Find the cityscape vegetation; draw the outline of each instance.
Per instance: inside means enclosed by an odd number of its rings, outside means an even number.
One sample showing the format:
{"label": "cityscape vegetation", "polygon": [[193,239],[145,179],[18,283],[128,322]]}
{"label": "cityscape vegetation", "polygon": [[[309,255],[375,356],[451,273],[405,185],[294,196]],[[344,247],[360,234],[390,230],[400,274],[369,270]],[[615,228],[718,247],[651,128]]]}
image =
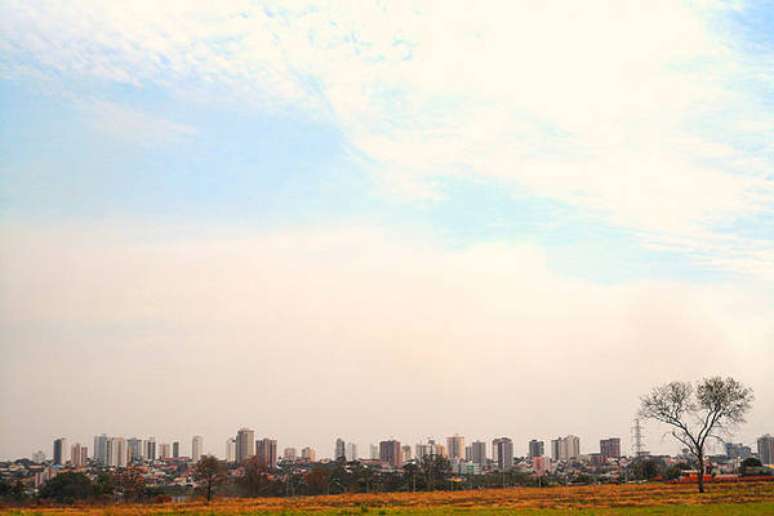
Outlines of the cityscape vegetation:
{"label": "cityscape vegetation", "polygon": [[0,464],[0,496],[6,503],[19,504],[31,503],[122,502],[128,503],[186,501],[191,499],[281,497],[408,492],[460,491],[518,487],[540,487],[662,481],[680,484],[697,483],[702,494],[707,482],[763,482],[774,479],[774,437],[765,435],[758,439],[756,452],[741,443],[725,442],[723,455],[707,455],[706,448],[709,439],[721,439],[736,425],[742,423],[753,399],[751,390],[732,378],[712,377],[695,383],[675,382],[656,388],[642,399],[641,416],[656,418],[675,427],[672,435],[686,447],[679,456],[652,455],[635,440],[634,454],[624,455],[618,437],[600,440],[598,453],[580,454],[580,438],[570,435],[550,441],[550,456],[545,455],[545,442],[534,439],[529,442],[527,457],[514,457],[513,441],[507,437],[494,438],[489,452],[485,441],[474,441],[466,446],[463,435],[448,436],[445,445],[431,439],[412,448],[390,438],[370,447],[368,459],[359,456],[356,445],[337,438],[332,459],[317,460],[315,449],[286,448],[278,457],[276,439],[256,439],[253,429],[243,428],[225,442],[225,460],[203,454],[203,437],[194,435],[191,443],[192,457],[180,456],[180,442],[157,444],[154,438],[146,440],[99,435],[94,438],[93,456],[78,442],[68,448],[66,438],[55,439],[50,462],[41,451],[32,458]]}

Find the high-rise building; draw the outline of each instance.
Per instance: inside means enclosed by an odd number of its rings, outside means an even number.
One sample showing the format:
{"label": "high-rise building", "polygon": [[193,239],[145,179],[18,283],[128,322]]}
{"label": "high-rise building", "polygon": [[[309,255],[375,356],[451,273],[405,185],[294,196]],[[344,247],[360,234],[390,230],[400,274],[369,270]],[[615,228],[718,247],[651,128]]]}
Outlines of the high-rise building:
{"label": "high-rise building", "polygon": [[387,463],[396,468],[400,467],[402,463],[401,450],[401,445],[399,441],[395,440],[388,440],[386,441],[381,441],[379,445],[380,449],[380,460]]}
{"label": "high-rise building", "polygon": [[346,444],[344,440],[338,437],[335,442],[334,460],[346,460]]}
{"label": "high-rise building", "polygon": [[192,453],[191,458],[193,462],[199,462],[203,453],[203,437],[197,435],[192,438]]}
{"label": "high-rise building", "polygon": [[[580,457],[580,442],[579,437],[572,435],[568,435],[563,439],[565,450],[566,460],[575,460],[577,461]],[[619,456],[620,454],[620,440],[619,442]]]}
{"label": "high-rise building", "polygon": [[165,460],[171,457],[171,445],[168,443],[160,443],[159,446],[159,457],[161,460]]}
{"label": "high-rise building", "polygon": [[151,462],[155,461],[157,457],[157,448],[156,444],[155,437],[150,437],[145,443],[146,447],[145,455],[146,459]]}
{"label": "high-rise building", "polygon": [[53,441],[53,464],[63,466],[68,462],[69,458],[69,453],[70,451],[67,446],[67,438],[60,438]]}
{"label": "high-rise building", "polygon": [[369,447],[369,459],[374,460],[378,460],[379,458],[379,449],[378,445],[374,444],[370,444]]}
{"label": "high-rise building", "polygon": [[417,443],[415,446],[415,455],[416,459],[420,461],[427,457],[431,456],[431,447],[427,444]]}
{"label": "high-rise building", "polygon": [[103,465],[107,465],[107,435],[103,433],[103,434],[94,437],[93,457],[98,464]]}
{"label": "high-rise building", "polygon": [[454,436],[447,438],[447,442],[448,458],[452,460],[456,459],[460,459],[464,458],[464,437],[455,434]]}
{"label": "high-rise building", "polygon": [[261,467],[272,469],[276,467],[277,459],[277,441],[271,439],[265,438],[260,440],[256,441],[256,454],[258,458],[258,462]]}
{"label": "high-rise building", "polygon": [[603,461],[610,458],[620,458],[621,454],[620,438],[609,438],[607,439],[600,440],[600,453],[603,459]]}
{"label": "high-rise building", "polygon": [[87,455],[87,448],[83,446],[79,443],[72,444],[70,451],[70,461],[73,467],[78,468],[82,467],[86,465]]}
{"label": "high-rise building", "polygon": [[[567,461],[578,460],[580,456],[580,446],[579,439],[577,436],[569,435],[563,438],[561,437],[551,441],[552,449],[552,459],[556,461]],[[619,444],[619,456],[620,454],[620,442]]]}
{"label": "high-rise building", "polygon": [[506,471],[512,469],[513,465],[513,444],[511,439],[506,437],[502,437],[493,440],[492,444],[493,452],[493,459],[497,465],[497,468],[501,471]]}
{"label": "high-rise building", "polygon": [[480,466],[485,466],[487,462],[486,443],[482,441],[473,441],[471,445],[471,455],[470,460],[474,463]]}
{"label": "high-rise building", "polygon": [[172,457],[175,458],[179,458],[180,456],[180,445],[179,441],[174,441],[172,444]]}
{"label": "high-rise building", "polygon": [[431,455],[448,458],[448,451],[444,445],[435,443],[434,441],[430,441]]}
{"label": "high-rise building", "polygon": [[119,437],[110,437],[107,441],[107,467],[127,467],[128,449],[126,439]]}
{"label": "high-rise building", "polygon": [[46,457],[45,452],[41,451],[43,450],[38,450],[32,454],[32,461],[36,463],[41,464],[46,461]]}
{"label": "high-rise building", "polygon": [[236,438],[230,438],[226,440],[225,447],[225,454],[226,462],[231,463],[236,462]]}
{"label": "high-rise building", "polygon": [[144,455],[143,450],[143,443],[141,439],[135,438],[131,438],[127,440],[127,444],[129,455],[129,462],[138,462],[142,460]]}
{"label": "high-rise building", "polygon": [[768,434],[758,438],[757,443],[758,457],[762,464],[766,465],[770,465],[774,464],[774,437]]}
{"label": "high-rise building", "polygon": [[743,460],[752,456],[752,449],[748,446],[746,446],[742,443],[737,443],[725,442],[725,449],[727,457],[731,459],[739,459]]}
{"label": "high-rise building", "polygon": [[531,458],[544,456],[544,441],[534,440],[529,441],[528,450],[528,458]]}
{"label": "high-rise building", "polygon": [[236,462],[240,463],[254,456],[255,456],[255,433],[252,429],[242,428],[237,433],[235,446],[236,458]]}
{"label": "high-rise building", "polygon": [[412,460],[412,450],[410,445],[403,445],[401,448],[402,458],[403,462],[406,462]]}
{"label": "high-rise building", "polygon": [[302,459],[308,462],[315,462],[316,460],[316,453],[314,449],[310,447],[304,447],[301,451],[301,455]]}
{"label": "high-rise building", "polygon": [[559,437],[559,438],[551,440],[551,456],[552,460],[557,461],[559,460],[560,450],[560,443],[561,437]]}
{"label": "high-rise building", "polygon": [[350,442],[346,444],[346,451],[345,455],[348,462],[350,462],[358,460],[357,445]]}
{"label": "high-rise building", "polygon": [[296,448],[290,447],[289,448],[285,448],[283,451],[283,459],[291,461],[295,461],[297,453]]}

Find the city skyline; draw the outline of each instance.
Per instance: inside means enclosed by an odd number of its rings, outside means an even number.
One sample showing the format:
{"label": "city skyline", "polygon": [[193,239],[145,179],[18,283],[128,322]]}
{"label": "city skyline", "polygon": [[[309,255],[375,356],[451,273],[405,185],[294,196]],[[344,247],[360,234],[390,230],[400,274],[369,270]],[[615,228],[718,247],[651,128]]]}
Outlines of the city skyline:
{"label": "city skyline", "polygon": [[[289,458],[307,458],[303,452],[310,450],[314,453],[315,460],[335,460],[342,458],[348,461],[355,460],[379,459],[389,461],[383,458],[382,443],[397,443],[394,451],[410,447],[410,454],[407,459],[404,449],[398,453],[403,461],[426,455],[438,454],[447,458],[478,463],[482,460],[497,460],[499,443],[506,442],[506,450],[511,458],[521,457],[528,460],[541,455],[554,461],[578,460],[582,456],[600,455],[605,458],[636,457],[638,452],[622,447],[623,438],[608,436],[582,445],[580,437],[570,434],[552,439],[531,438],[520,445],[519,441],[507,436],[492,437],[488,445],[486,440],[473,439],[468,446],[463,447],[459,456],[455,456],[448,446],[439,445],[435,439],[427,438],[414,442],[389,439],[370,441],[368,445],[371,451],[367,453],[357,453],[359,443],[336,438],[329,453],[311,446],[289,446],[278,439],[258,438],[253,440],[253,446],[239,459],[236,453],[236,441],[241,433],[248,437],[255,434],[254,430],[243,427],[224,441],[223,450],[208,450],[199,456],[210,455],[220,459],[238,463],[255,456],[264,466]],[[170,452],[179,441],[158,440],[153,436],[146,438],[100,435],[94,435],[94,451],[89,453],[89,448],[76,441],[70,447],[67,436],[53,439],[53,451],[50,456],[42,449],[24,456],[9,458],[0,458],[0,460],[13,460],[34,455],[42,452],[56,464],[64,464],[57,461],[57,450],[62,450],[64,462],[69,461],[76,448],[91,459],[102,460],[106,466],[118,459],[109,457],[110,441],[116,439],[122,442],[122,451],[129,461],[136,459],[148,460],[151,456],[155,459],[178,458]],[[729,441],[709,444],[707,448],[710,454],[724,454],[730,457],[739,456],[740,450],[747,449],[748,456],[753,450],[762,449],[764,460],[771,461],[774,456],[774,438],[767,432],[748,443]],[[643,451],[657,455],[679,456],[684,448],[677,443],[677,449],[670,453],[653,452],[649,449]],[[150,444],[168,448],[166,456],[150,452]],[[453,440],[465,440],[465,436],[456,433],[446,438],[447,443]],[[102,436],[105,440],[105,451],[100,453],[98,441]],[[180,453],[178,457],[193,460],[193,455]],[[199,435],[192,437],[192,443],[204,439]],[[268,453],[260,448],[267,445],[272,446]],[[346,451],[339,458],[339,445]],[[133,442],[137,443],[136,453],[133,447]]]}
{"label": "city skyline", "polygon": [[[434,438],[461,454],[477,439],[491,452],[494,438],[509,437],[521,456],[530,440],[577,436],[583,448],[613,436],[630,452],[630,431],[643,395],[668,382],[732,376],[756,393],[746,423],[733,430],[733,442],[753,445],[774,423],[774,156],[770,134],[774,134],[774,6],[769,2],[660,1],[493,2],[471,9],[469,1],[313,1],[131,2],[2,0],[0,12],[0,458],[26,456],[62,437],[115,462],[134,436],[156,437],[137,453],[191,455],[194,434],[203,437],[203,450],[222,455],[241,424],[254,433],[234,442],[234,454],[253,453],[260,438],[329,456],[337,436],[371,456],[371,445],[392,439],[410,445]],[[648,421],[646,446],[652,453],[676,453],[677,447],[660,425]],[[263,443],[268,458],[278,453],[272,442]],[[569,440],[562,453],[577,453]]]}

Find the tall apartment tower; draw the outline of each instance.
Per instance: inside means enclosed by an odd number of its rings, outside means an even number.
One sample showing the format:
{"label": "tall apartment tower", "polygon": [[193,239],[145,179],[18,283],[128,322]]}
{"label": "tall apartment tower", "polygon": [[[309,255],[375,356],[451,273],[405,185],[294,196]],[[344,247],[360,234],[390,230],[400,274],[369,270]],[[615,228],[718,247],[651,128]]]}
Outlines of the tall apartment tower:
{"label": "tall apartment tower", "polygon": [[126,439],[122,437],[114,438],[116,442],[116,447],[118,456],[117,467],[127,467],[128,463],[128,450],[127,446]]}
{"label": "tall apartment tower", "polygon": [[60,438],[53,441],[53,461],[54,465],[65,466],[69,459],[69,453],[70,451],[67,446],[67,438]]}
{"label": "tall apartment tower", "polygon": [[774,464],[774,437],[768,434],[767,434],[757,439],[757,447],[759,460],[765,465],[770,465]]}
{"label": "tall apartment tower", "polygon": [[447,438],[447,446],[448,458],[451,460],[464,458],[464,451],[465,447],[464,442],[464,437],[455,434],[454,436]]}
{"label": "tall apartment tower", "polygon": [[388,440],[386,441],[381,441],[379,445],[380,449],[380,460],[389,464],[395,468],[399,468],[402,464],[401,449],[401,445],[399,441],[395,440]]}
{"label": "tall apartment tower", "polygon": [[103,465],[107,465],[107,442],[108,438],[106,434],[102,434],[94,437],[93,457],[98,464]]}
{"label": "tall apartment tower", "polygon": [[70,449],[70,461],[73,467],[78,468],[85,466],[85,457],[86,447],[82,447],[80,443],[74,443]]}
{"label": "tall apartment tower", "polygon": [[412,460],[412,450],[410,445],[403,445],[401,448],[402,458],[403,462],[406,462]]}
{"label": "tall apartment tower", "polygon": [[370,444],[369,447],[369,459],[374,460],[378,460],[379,458],[379,449],[378,445],[374,444]]}
{"label": "tall apartment tower", "polygon": [[607,439],[600,440],[600,453],[604,459],[613,458],[620,458],[621,454],[621,449],[620,438],[609,438]]}
{"label": "tall apartment tower", "polygon": [[316,460],[316,453],[314,449],[310,447],[306,447],[301,450],[301,455],[302,459],[308,462],[315,462]]}
{"label": "tall apartment tower", "polygon": [[159,457],[162,461],[163,460],[171,458],[171,445],[168,443],[161,443],[159,446]]}
{"label": "tall apartment tower", "polygon": [[[580,441],[579,437],[573,435],[569,435],[564,438],[566,456],[566,460],[578,460],[580,457]],[[619,443],[619,449],[620,447],[620,441]],[[619,454],[620,456],[620,449]]]}
{"label": "tall apartment tower", "polygon": [[493,440],[492,444],[493,450],[493,459],[497,464],[497,468],[501,471],[506,471],[512,469],[513,465],[513,444],[511,439],[506,437],[502,437]]}
{"label": "tall apartment tower", "polygon": [[348,462],[356,461],[358,459],[357,444],[350,442],[346,444],[346,451],[345,455]]}
{"label": "tall apartment tower", "polygon": [[563,461],[578,460],[580,456],[580,442],[578,436],[569,435],[563,438],[561,437],[551,441],[552,451],[552,459],[555,461]]}
{"label": "tall apartment tower", "polygon": [[288,447],[283,450],[283,459],[290,461],[295,461],[297,457],[297,452],[296,448],[292,447]]}
{"label": "tall apartment tower", "polygon": [[226,440],[225,447],[225,458],[227,463],[232,463],[236,461],[236,438],[230,438]]}
{"label": "tall apartment tower", "polygon": [[197,435],[192,438],[192,453],[191,457],[193,462],[198,463],[202,456],[203,452],[203,437]]}
{"label": "tall apartment tower", "polygon": [[483,467],[487,464],[487,460],[486,443],[482,441],[473,441],[471,444],[471,456],[470,460],[476,464]]}
{"label": "tall apartment tower", "polygon": [[544,441],[534,440],[529,441],[528,448],[528,458],[531,458],[544,456]]}
{"label": "tall apartment tower", "polygon": [[119,437],[109,437],[107,443],[107,466],[112,467],[127,467],[128,451],[126,439]]}
{"label": "tall apartment tower", "polygon": [[141,461],[144,455],[142,451],[143,445],[142,440],[135,438],[130,438],[127,440],[127,444],[129,456],[129,462],[134,462]]}
{"label": "tall apartment tower", "polygon": [[255,434],[254,430],[246,428],[241,428],[237,433],[235,446],[236,462],[241,463],[251,457],[255,456]]}
{"label": "tall apartment tower", "polygon": [[175,458],[179,458],[180,456],[180,445],[179,441],[174,441],[172,444],[172,457]]}
{"label": "tall apartment tower", "polygon": [[559,461],[560,452],[560,448],[561,436],[556,439],[551,439],[551,457],[553,461]]}
{"label": "tall apartment tower", "polygon": [[277,462],[277,441],[271,439],[265,438],[260,440],[256,441],[256,453],[259,465],[265,468],[274,469]]}
{"label": "tall apartment tower", "polygon": [[415,448],[415,456],[417,460],[422,460],[426,457],[431,456],[431,448],[429,444],[416,443]]}
{"label": "tall apartment tower", "polygon": [[145,456],[149,462],[155,461],[157,456],[157,448],[156,444],[155,437],[149,437],[149,439],[145,442],[146,448]]}
{"label": "tall apartment tower", "polygon": [[436,443],[430,439],[429,443],[430,449],[430,454],[434,456],[445,457],[443,458],[448,458],[448,451],[444,445]]}
{"label": "tall apartment tower", "polygon": [[346,444],[344,440],[338,437],[335,442],[334,460],[346,460]]}

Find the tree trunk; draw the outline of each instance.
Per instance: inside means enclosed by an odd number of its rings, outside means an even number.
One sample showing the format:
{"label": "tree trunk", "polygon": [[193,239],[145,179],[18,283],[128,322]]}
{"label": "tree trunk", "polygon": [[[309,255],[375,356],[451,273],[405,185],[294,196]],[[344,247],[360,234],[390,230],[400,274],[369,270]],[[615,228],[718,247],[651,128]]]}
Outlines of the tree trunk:
{"label": "tree trunk", "polygon": [[700,494],[705,492],[704,483],[704,461],[703,454],[698,454],[698,486]]}

